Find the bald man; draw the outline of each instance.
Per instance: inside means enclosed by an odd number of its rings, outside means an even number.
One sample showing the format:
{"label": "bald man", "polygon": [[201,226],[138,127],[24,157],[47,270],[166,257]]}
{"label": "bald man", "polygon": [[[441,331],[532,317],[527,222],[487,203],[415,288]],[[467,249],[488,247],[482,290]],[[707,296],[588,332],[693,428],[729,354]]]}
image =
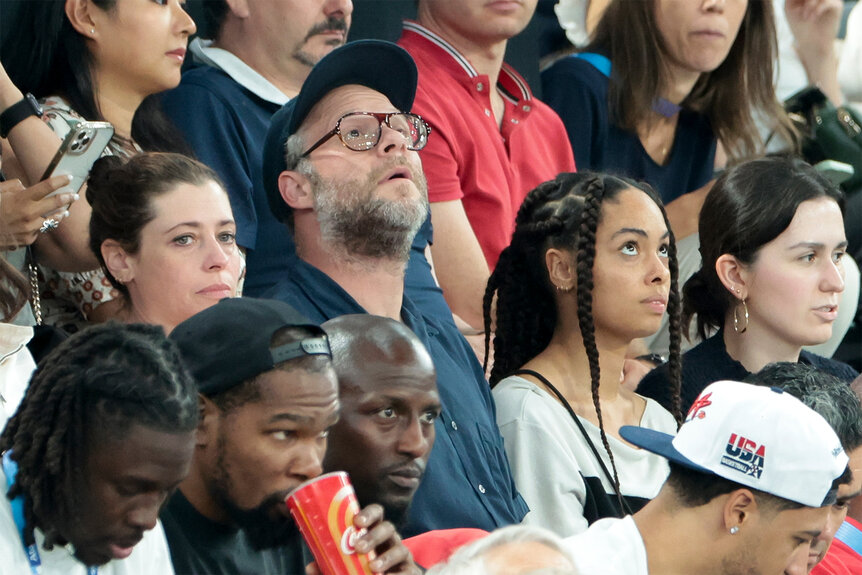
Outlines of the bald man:
{"label": "bald man", "polygon": [[339,388],[341,407],[340,419],[330,432],[328,446],[323,464],[325,471],[348,471],[361,506],[379,502],[384,508],[386,517],[398,527],[406,520],[410,504],[423,476],[435,439],[435,422],[441,411],[434,366],[431,357],[417,336],[405,325],[384,317],[363,314],[341,316],[326,322],[322,326],[329,336]]}

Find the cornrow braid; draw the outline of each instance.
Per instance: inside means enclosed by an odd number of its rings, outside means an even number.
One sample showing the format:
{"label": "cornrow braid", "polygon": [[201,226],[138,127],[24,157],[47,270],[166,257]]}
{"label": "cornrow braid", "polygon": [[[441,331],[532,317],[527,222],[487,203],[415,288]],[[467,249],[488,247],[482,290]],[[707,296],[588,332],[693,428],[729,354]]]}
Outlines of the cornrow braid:
{"label": "cornrow braid", "polygon": [[[576,247],[578,321],[590,370],[592,397],[603,445],[613,468],[613,487],[621,508],[625,509],[615,462],[604,427],[599,398],[600,368],[592,309],[593,273],[596,231],[601,220],[601,209],[604,201],[612,199],[623,189],[635,188],[647,194],[660,209],[666,226],[671,231],[666,212],[657,194],[650,186],[619,177],[582,172],[575,174],[560,174],[555,180],[541,184],[527,195],[518,213],[515,230],[511,243],[502,253],[488,283],[483,303],[484,321],[486,332],[485,369],[488,363],[493,301],[496,297],[494,361],[489,379],[492,387],[540,353],[548,346],[556,328],[558,311],[554,292],[545,263],[545,253],[550,248],[571,250]],[[680,422],[681,338],[681,300],[678,285],[678,266],[675,239],[669,232],[668,263],[671,279],[668,302],[670,333],[670,367],[674,417]]]}
{"label": "cornrow braid", "polygon": [[122,438],[135,423],[169,433],[190,432],[196,428],[198,412],[196,388],[181,362],[175,347],[157,326],[108,323],[89,328],[70,337],[44,358],[35,372],[21,404],[0,437],[0,452],[12,450],[12,458],[18,465],[17,479],[7,495],[10,500],[23,495],[25,526],[23,534],[25,545],[35,544],[34,529],[38,526],[45,534],[45,548],[50,550],[62,535],[57,531],[60,521],[75,516],[90,433]]}
{"label": "cornrow braid", "polygon": [[516,228],[510,245],[504,249],[488,282],[483,302],[486,347],[484,365],[487,370],[491,327],[491,313],[493,301],[497,296],[494,347],[494,361],[489,380],[492,387],[499,381],[534,357],[548,345],[555,329],[557,311],[551,287],[543,263],[539,264],[549,238],[566,234],[566,223],[556,212],[558,201],[567,195],[570,185],[565,176],[575,177],[575,174],[561,174],[557,179],[541,184],[526,197],[516,217]]}
{"label": "cornrow braid", "polygon": [[588,185],[579,227],[578,248],[576,262],[577,280],[578,322],[589,365],[591,381],[591,394],[598,422],[601,440],[610,461],[613,475],[613,487],[622,511],[625,507],[621,492],[619,479],[614,457],[604,428],[599,396],[600,376],[599,354],[595,339],[595,327],[592,314],[593,269],[595,257],[595,235],[601,215],[601,206],[604,195],[604,183],[597,178]]}
{"label": "cornrow braid", "polygon": [[656,203],[660,209],[669,233],[668,242],[668,264],[670,275],[670,285],[667,310],[668,316],[669,335],[668,368],[669,378],[668,382],[671,396],[671,411],[679,427],[683,420],[681,400],[682,358],[681,347],[683,319],[683,307],[679,284],[678,254],[675,239],[664,205],[660,202]]}

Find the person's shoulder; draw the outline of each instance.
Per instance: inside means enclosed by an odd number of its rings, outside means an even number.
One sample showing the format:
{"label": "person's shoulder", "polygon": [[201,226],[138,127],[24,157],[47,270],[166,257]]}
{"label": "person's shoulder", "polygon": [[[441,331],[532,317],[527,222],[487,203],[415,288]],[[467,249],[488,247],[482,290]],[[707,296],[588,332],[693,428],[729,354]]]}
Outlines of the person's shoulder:
{"label": "person's shoulder", "polygon": [[640,424],[643,427],[675,435],[678,427],[677,422],[673,415],[664,407],[652,398],[644,397],[646,405]]}
{"label": "person's shoulder", "polygon": [[859,374],[854,368],[847,364],[840,361],[822,356],[803,350],[800,354],[800,361],[804,362],[844,380],[851,381],[856,378]]}
{"label": "person's shoulder", "polygon": [[606,88],[608,81],[607,76],[586,59],[580,58],[575,54],[570,54],[558,58],[541,72],[544,92],[556,82],[566,82],[565,86],[560,86],[560,89],[569,87],[574,83],[583,84],[588,87],[598,88]]}

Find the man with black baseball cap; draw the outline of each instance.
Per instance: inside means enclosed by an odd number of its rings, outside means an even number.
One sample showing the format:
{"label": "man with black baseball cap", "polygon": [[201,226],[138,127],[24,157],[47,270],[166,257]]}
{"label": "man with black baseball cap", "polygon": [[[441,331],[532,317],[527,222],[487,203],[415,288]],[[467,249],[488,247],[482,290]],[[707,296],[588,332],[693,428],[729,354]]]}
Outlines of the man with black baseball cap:
{"label": "man with black baseball cap", "polygon": [[645,428],[624,425],[619,432],[628,442],[668,458],[671,472],[660,494],[635,515],[620,519],[604,519],[593,524],[587,531],[566,540],[581,575],[679,575],[693,573],[701,575],[801,575],[806,573],[810,544],[826,528],[831,506],[836,500],[838,485],[849,480],[848,458],[837,435],[823,417],[783,390],[721,380],[707,387],[695,401],[676,437]]}
{"label": "man with black baseball cap", "polygon": [[423,120],[409,112],[415,94],[417,71],[410,55],[394,44],[380,41],[357,41],[334,50],[314,67],[297,96],[273,117],[264,152],[264,176],[272,210],[293,232],[298,255],[285,278],[266,296],[289,303],[314,321],[322,322],[342,315],[369,313],[402,322],[418,336],[434,362],[442,409],[435,423],[436,439],[425,475],[412,503],[404,535],[415,535],[435,528],[473,527],[489,530],[521,521],[528,509],[516,490],[494,416],[493,400],[476,356],[450,319],[442,322],[421,310],[404,291],[404,276],[412,241],[428,212],[426,184],[417,152],[433,134]]}
{"label": "man with black baseball cap", "polygon": [[[297,485],[321,474],[328,430],[338,420],[338,386],[332,365],[330,347],[323,330],[282,302],[236,298],[226,299],[178,325],[170,336],[179,347],[184,362],[198,383],[201,416],[191,470],[161,514],[176,574],[274,574],[303,574],[310,560],[304,552],[300,536],[283,500]],[[372,564],[376,572],[411,573],[416,567],[389,523],[383,520],[380,506],[368,506],[357,517],[357,526],[369,529],[362,539],[377,551],[380,564]]]}

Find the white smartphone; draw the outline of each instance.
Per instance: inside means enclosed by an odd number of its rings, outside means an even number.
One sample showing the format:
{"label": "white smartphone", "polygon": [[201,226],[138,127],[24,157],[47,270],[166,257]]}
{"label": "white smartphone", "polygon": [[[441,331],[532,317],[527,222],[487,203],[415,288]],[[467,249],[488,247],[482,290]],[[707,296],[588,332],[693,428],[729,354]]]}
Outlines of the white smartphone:
{"label": "white smartphone", "polygon": [[42,180],[55,176],[62,175],[70,175],[70,183],[50,194],[50,196],[62,193],[77,193],[85,182],[94,163],[101,155],[114,134],[114,127],[109,122],[93,122],[81,121],[68,134],[43,175]]}
{"label": "white smartphone", "polygon": [[845,163],[833,160],[825,160],[816,164],[814,168],[836,185],[839,185],[853,177],[855,172],[853,166]]}

